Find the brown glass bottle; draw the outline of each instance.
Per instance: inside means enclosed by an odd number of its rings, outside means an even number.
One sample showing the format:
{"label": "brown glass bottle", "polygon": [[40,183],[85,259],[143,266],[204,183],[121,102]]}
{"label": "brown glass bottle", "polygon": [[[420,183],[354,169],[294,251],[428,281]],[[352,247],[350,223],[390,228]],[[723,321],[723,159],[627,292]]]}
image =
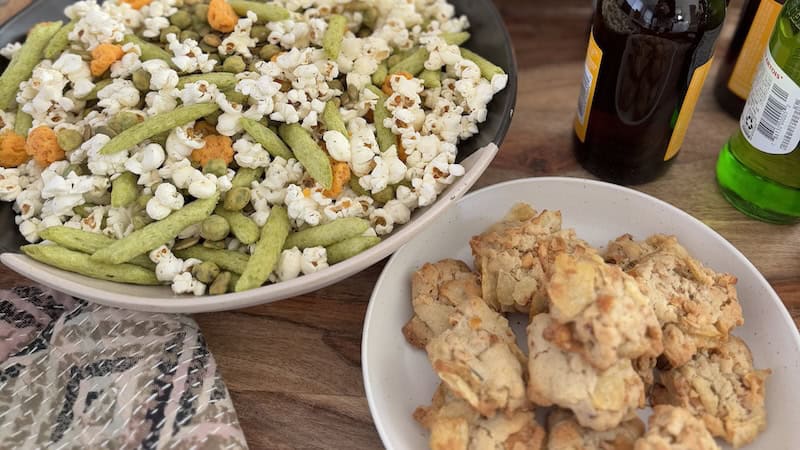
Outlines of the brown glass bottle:
{"label": "brown glass bottle", "polygon": [[601,178],[624,184],[635,184],[649,181],[661,175],[669,166],[680,147],[710,64],[714,46],[723,24],[726,8],[726,0],[599,0],[594,15],[586,67],[575,126],[575,154],[585,168]]}
{"label": "brown glass bottle", "polygon": [[715,83],[714,94],[720,106],[733,117],[739,118],[743,109],[751,87],[753,79],[761,61],[782,6],[786,0],[748,0],[743,8],[737,27],[727,52],[721,62],[717,78]]}

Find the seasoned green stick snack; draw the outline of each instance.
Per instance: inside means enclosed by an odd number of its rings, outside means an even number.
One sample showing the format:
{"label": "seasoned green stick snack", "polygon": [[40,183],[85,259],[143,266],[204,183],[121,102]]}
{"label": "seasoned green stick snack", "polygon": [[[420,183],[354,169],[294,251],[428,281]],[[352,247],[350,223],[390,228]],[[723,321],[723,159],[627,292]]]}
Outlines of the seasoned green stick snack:
{"label": "seasoned green stick snack", "polygon": [[172,240],[182,231],[189,226],[201,222],[211,214],[219,199],[218,193],[211,197],[193,201],[181,209],[172,213],[163,220],[151,223],[106,247],[95,252],[91,257],[93,261],[115,264],[127,262],[137,256],[150,251]]}
{"label": "seasoned green stick snack", "polygon": [[258,180],[262,176],[264,172],[264,168],[250,168],[240,167],[236,173],[232,181],[232,187],[245,187],[249,188],[252,182]]}
{"label": "seasoned green stick snack", "polygon": [[327,28],[323,36],[323,48],[326,54],[330,59],[335,60],[339,57],[344,36],[347,29],[347,19],[341,15],[335,14],[330,16]]}
{"label": "seasoned green stick snack", "polygon": [[382,241],[379,237],[363,236],[357,236],[326,247],[327,259],[328,264],[332,265],[350,258],[376,245]]}
{"label": "seasoned green stick snack", "polygon": [[219,206],[214,213],[227,220],[230,226],[230,230],[236,238],[242,243],[247,245],[255,243],[259,239],[260,233],[258,225],[251,219],[243,214],[239,211],[229,211]]}
{"label": "seasoned green stick snack", "polygon": [[114,80],[110,79],[104,79],[97,82],[94,87],[90,92],[80,99],[86,101],[97,100],[97,95],[99,91],[111,84]]}
{"label": "seasoned green stick snack", "polygon": [[170,65],[174,70],[175,68],[174,64],[172,61],[172,55],[161,47],[143,40],[135,35],[126,35],[123,39],[122,43],[133,43],[140,47],[141,53],[140,60],[145,61],[155,59],[159,59],[164,61]]}
{"label": "seasoned green stick snack", "polygon": [[138,196],[137,176],[135,174],[126,171],[112,181],[111,202],[111,207],[126,207],[135,201]]}
{"label": "seasoned green stick snack", "polygon": [[293,158],[294,155],[287,145],[271,130],[259,122],[245,117],[240,117],[239,122],[243,129],[248,134],[269,153],[273,156],[279,156],[287,160]]}
{"label": "seasoned green stick snack", "polygon": [[376,135],[380,150],[383,152],[389,149],[391,146],[396,145],[396,137],[391,130],[384,125],[384,119],[391,117],[391,115],[385,105],[387,98],[386,94],[376,87],[374,86],[368,86],[367,89],[369,89],[378,96],[378,98],[374,112],[374,122],[376,129]]}
{"label": "seasoned green stick snack", "polygon": [[482,77],[490,81],[496,75],[501,75],[505,74],[503,69],[487,60],[479,55],[465,48],[460,48],[461,56],[475,63],[480,69]]}
{"label": "seasoned green stick snack", "polygon": [[237,81],[235,75],[231,73],[221,72],[190,75],[179,77],[177,87],[178,89],[182,89],[185,85],[200,81],[205,81],[216,86],[221,91],[225,91],[234,88]]}
{"label": "seasoned green stick snack", "polygon": [[43,51],[43,58],[53,60],[58,56],[68,47],[69,43],[68,35],[74,28],[77,22],[76,20],[72,20],[58,30],[49,41]]}
{"label": "seasoned green stick snack", "polygon": [[43,22],[35,25],[30,31],[25,42],[14,56],[4,72],[0,76],[0,110],[10,110],[15,103],[16,94],[19,88],[20,83],[30,78],[34,68],[42,59],[43,50],[52,37],[62,25],[61,21],[55,22]]}
{"label": "seasoned green stick snack", "polygon": [[[91,254],[114,243],[114,239],[99,233],[89,232],[64,226],[56,226],[46,228],[39,233],[40,237],[44,240],[52,241],[62,247],[72,250],[84,253]],[[129,263],[151,270],[155,270],[155,264],[151,261],[147,255],[139,255],[129,261]]]}
{"label": "seasoned green stick snack", "polygon": [[326,104],[321,117],[322,122],[328,131],[339,131],[344,137],[349,137],[349,133],[337,105],[333,100],[329,100]]}
{"label": "seasoned green stick snack", "polygon": [[333,180],[333,175],[331,165],[328,156],[319,146],[314,140],[310,133],[298,124],[287,125],[280,125],[279,132],[280,137],[289,145],[297,159],[306,169],[310,176],[326,189],[331,189]]}
{"label": "seasoned green stick snack", "polygon": [[98,279],[123,283],[142,285],[156,285],[160,284],[153,271],[131,264],[109,264],[93,261],[88,254],[77,252],[55,245],[27,245],[20,248],[22,252],[33,259],[48,265],[67,271]]}
{"label": "seasoned green stick snack", "polygon": [[428,50],[424,47],[420,47],[406,58],[389,68],[389,73],[393,74],[401,72],[407,72],[416,77],[424,68],[424,64],[427,60],[429,56]]}
{"label": "seasoned green stick snack", "polygon": [[32,126],[33,119],[31,115],[30,115],[25,112],[20,108],[16,114],[14,126],[14,132],[20,136],[27,137],[29,131]]}
{"label": "seasoned green stick snack", "polygon": [[245,269],[235,286],[235,291],[239,292],[259,287],[266,282],[277,264],[286,239],[290,229],[290,223],[286,209],[280,206],[274,206],[266,223],[261,232],[261,236]]}
{"label": "seasoned green stick snack", "polygon": [[430,89],[441,88],[441,71],[426,70],[422,71],[419,77],[423,80],[425,89],[426,88]]}
{"label": "seasoned green stick snack", "polygon": [[353,217],[349,218],[344,218],[335,220],[326,224],[310,228],[290,234],[286,241],[284,248],[289,249],[295,247],[302,249],[321,246],[326,247],[341,241],[360,235],[369,228],[370,224],[368,220]]}
{"label": "seasoned green stick snack", "polygon": [[469,40],[471,36],[469,32],[462,31],[464,32],[456,32],[442,33],[441,38],[449,45],[456,45],[460,46]]}
{"label": "seasoned green stick snack", "polygon": [[129,128],[118,134],[102,147],[100,151],[101,154],[113,154],[130,148],[149,138],[196,120],[216,112],[219,108],[216,103],[200,103],[192,105],[179,107],[172,111],[157,114]]}
{"label": "seasoned green stick snack", "polygon": [[382,86],[385,80],[389,73],[387,61],[386,63],[385,61],[378,65],[377,70],[373,73],[372,78],[372,83],[377,86]]}
{"label": "seasoned green stick snack", "polygon": [[221,269],[239,274],[243,273],[249,259],[247,255],[236,251],[213,249],[206,248],[199,245],[196,245],[185,249],[174,251],[175,256],[185,259],[194,258],[204,261],[208,261],[213,262],[218,265]]}
{"label": "seasoned green stick snack", "polygon": [[274,3],[264,3],[252,1],[236,0],[229,0],[229,4],[239,16],[245,17],[248,11],[251,11],[255,13],[259,22],[263,22],[280,21],[288,19],[290,16],[288,10]]}

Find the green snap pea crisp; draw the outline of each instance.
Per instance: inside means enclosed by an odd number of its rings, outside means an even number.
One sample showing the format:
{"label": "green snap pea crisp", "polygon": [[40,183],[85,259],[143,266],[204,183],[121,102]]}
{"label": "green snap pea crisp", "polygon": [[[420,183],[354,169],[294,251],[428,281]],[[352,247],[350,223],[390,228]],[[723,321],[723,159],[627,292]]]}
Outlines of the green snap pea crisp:
{"label": "green snap pea crisp", "polygon": [[345,240],[331,245],[326,248],[328,263],[332,265],[341,262],[354,256],[380,243],[381,239],[377,237],[357,236]]}
{"label": "green snap pea crisp", "polygon": [[262,3],[253,1],[231,0],[227,3],[229,3],[236,13],[243,17],[250,11],[254,12],[261,23],[267,22],[285,20],[289,18],[289,11],[282,7],[273,3]]}
{"label": "green snap pea crisp", "polygon": [[376,87],[374,86],[367,87],[378,97],[374,112],[374,122],[376,130],[376,136],[381,151],[384,152],[397,143],[397,138],[391,130],[384,125],[384,120],[391,117],[390,113],[385,105],[387,98],[386,94]]}
{"label": "green snap pea crisp", "polygon": [[236,292],[252,289],[260,286],[266,282],[278,262],[283,247],[291,227],[286,209],[280,206],[273,206],[269,218],[261,231],[261,235],[256,247],[235,287]]}
{"label": "green snap pea crisp", "polygon": [[227,210],[223,207],[218,207],[214,213],[223,218],[229,223],[231,233],[242,243],[248,245],[256,242],[261,234],[257,224],[251,219],[238,211],[231,211]]}
{"label": "green snap pea crisp", "polygon": [[149,138],[209,115],[218,110],[219,106],[215,103],[201,103],[193,105],[180,107],[172,111],[164,113],[158,114],[125,130],[114,137],[100,149],[101,154],[111,154],[128,149],[136,145]]}
{"label": "green snap pea crisp", "polygon": [[249,135],[269,153],[273,156],[278,156],[287,160],[293,158],[294,155],[287,145],[271,130],[257,121],[243,117],[240,117],[239,123],[248,135]]}
{"label": "green snap pea crisp", "polygon": [[93,261],[114,264],[126,263],[138,255],[143,254],[160,246],[175,238],[182,231],[189,226],[201,222],[211,214],[219,199],[219,193],[209,198],[197,200],[174,212],[162,220],[151,223],[106,247],[95,252],[91,257]]}
{"label": "green snap pea crisp", "polygon": [[232,251],[221,249],[212,249],[196,245],[185,249],[174,251],[175,255],[181,258],[195,258],[200,260],[213,262],[218,265],[221,269],[229,271],[238,274],[242,274],[250,257],[237,251]]}
{"label": "green snap pea crisp", "polygon": [[[47,228],[40,233],[40,238],[51,241],[65,248],[84,253],[91,254],[112,244],[114,239],[99,233],[94,233],[63,226],[56,226]],[[128,261],[132,264],[151,270],[155,269],[155,264],[151,262],[147,255],[139,255]]]}
{"label": "green snap pea crisp", "polygon": [[34,26],[29,33],[25,42],[12,59],[7,68],[0,77],[0,110],[8,109],[15,104],[16,93],[21,83],[30,77],[36,65],[42,60],[44,49],[56,32],[61,28],[62,22],[43,22]]}
{"label": "green snap pea crisp", "polygon": [[298,124],[293,124],[289,125],[282,125],[279,129],[279,134],[292,150],[294,154],[303,165],[311,176],[326,189],[330,189],[333,181],[333,177],[331,165],[327,155],[319,146],[307,130],[303,128]]}
{"label": "green snap pea crisp", "polygon": [[99,279],[123,283],[143,285],[155,285],[160,284],[153,271],[131,264],[108,264],[95,261],[87,254],[74,251],[55,245],[25,245],[20,250],[26,255],[38,261],[64,270]]}
{"label": "green snap pea crisp", "polygon": [[321,246],[325,247],[349,238],[360,235],[368,229],[370,225],[369,221],[358,218],[341,218],[328,223],[293,233],[286,239],[285,248],[291,248],[295,247],[302,249]]}

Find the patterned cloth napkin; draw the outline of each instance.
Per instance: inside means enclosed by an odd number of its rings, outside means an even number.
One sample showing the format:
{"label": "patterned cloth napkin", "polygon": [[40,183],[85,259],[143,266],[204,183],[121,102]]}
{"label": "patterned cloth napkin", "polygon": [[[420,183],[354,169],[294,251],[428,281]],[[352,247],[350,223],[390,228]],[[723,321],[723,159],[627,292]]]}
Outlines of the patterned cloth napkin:
{"label": "patterned cloth napkin", "polygon": [[195,322],[187,316],[135,312],[90,304],[56,292],[35,287],[26,287],[0,292],[0,448],[34,448],[63,449],[81,448],[146,449],[239,449],[247,446],[229,395]]}

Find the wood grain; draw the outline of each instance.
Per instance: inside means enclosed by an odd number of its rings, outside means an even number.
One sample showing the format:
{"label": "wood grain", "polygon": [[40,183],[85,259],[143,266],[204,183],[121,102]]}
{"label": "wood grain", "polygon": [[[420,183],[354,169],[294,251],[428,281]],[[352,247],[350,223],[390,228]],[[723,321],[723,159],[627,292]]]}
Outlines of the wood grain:
{"label": "wood grain", "polygon": [[[196,315],[237,407],[242,426],[252,448],[378,448],[382,446],[370,418],[362,382],[360,364],[361,331],[369,294],[384,265],[383,261],[351,279],[307,295],[274,304],[237,311]],[[589,0],[543,0],[531,1],[497,0],[511,32],[519,64],[520,89],[516,118],[497,158],[476,187],[522,177],[556,175],[590,177],[575,161],[571,152],[571,122],[574,114],[590,12]],[[715,229],[744,253],[770,281],[800,327],[800,227],[775,226],[755,221],[734,210],[719,194],[714,179],[714,166],[719,149],[736,127],[736,121],[721,111],[713,100],[710,89],[705,89],[678,160],[663,178],[637,188],[681,208]],[[739,4],[734,0],[720,47],[723,51],[738,15]],[[3,267],[0,271],[0,288],[28,282]],[[5,5],[0,12],[0,18],[8,16]]]}

